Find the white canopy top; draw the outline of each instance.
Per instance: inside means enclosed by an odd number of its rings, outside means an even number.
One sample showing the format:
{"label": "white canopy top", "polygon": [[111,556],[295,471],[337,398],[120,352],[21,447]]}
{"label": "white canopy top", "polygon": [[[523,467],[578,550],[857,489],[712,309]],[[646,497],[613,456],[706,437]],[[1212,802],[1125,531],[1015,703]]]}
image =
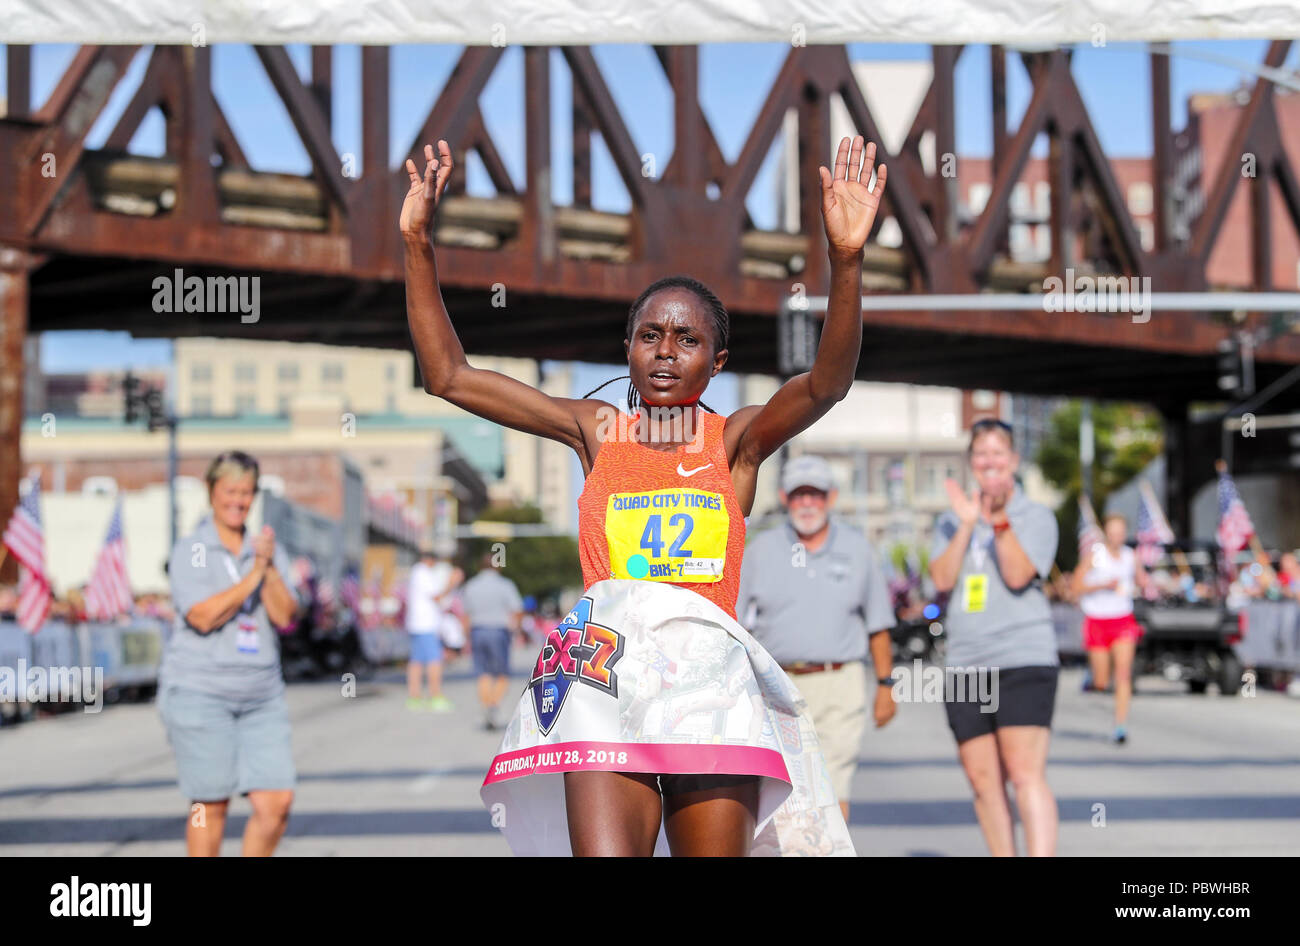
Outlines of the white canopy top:
{"label": "white canopy top", "polygon": [[580,45],[618,43],[690,44],[748,42],[778,42],[805,45],[859,42],[988,43],[1041,46],[1063,43],[1201,39],[1288,38],[1300,27],[1300,0],[930,0],[506,0],[298,0],[2,0],[0,40],[7,43],[149,43],[209,45],[216,43],[307,43],[523,45]]}

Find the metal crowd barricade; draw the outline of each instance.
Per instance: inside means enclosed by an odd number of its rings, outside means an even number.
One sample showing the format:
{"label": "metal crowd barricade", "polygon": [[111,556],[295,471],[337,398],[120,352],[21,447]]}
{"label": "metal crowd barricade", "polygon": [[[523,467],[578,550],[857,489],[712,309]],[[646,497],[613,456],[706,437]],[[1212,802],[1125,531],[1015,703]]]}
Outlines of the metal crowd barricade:
{"label": "metal crowd barricade", "polygon": [[147,688],[157,685],[165,622],[155,618],[137,617],[121,623],[84,622],[72,624],[60,619],[50,619],[34,634],[27,633],[13,621],[0,621],[0,702],[5,716],[31,717],[36,703],[65,703],[100,698],[99,688],[106,693],[127,688]]}
{"label": "metal crowd barricade", "polygon": [[1295,672],[1300,670],[1300,603],[1292,601],[1252,601],[1246,607],[1246,625],[1243,637],[1235,649],[1245,667]]}
{"label": "metal crowd barricade", "polygon": [[[1300,601],[1251,601],[1246,607],[1246,632],[1233,648],[1245,667],[1294,672],[1300,672]],[[1053,623],[1061,656],[1079,656],[1085,653],[1082,640],[1083,614],[1077,606],[1055,602],[1052,606]]]}
{"label": "metal crowd barricade", "polygon": [[167,624],[162,618],[136,617],[126,623],[87,622],[82,629],[82,654],[89,665],[103,668],[105,688],[109,690],[118,690],[129,687],[147,687],[156,686]]}
{"label": "metal crowd barricade", "polygon": [[45,700],[53,702],[67,702],[80,700],[83,694],[81,679],[82,668],[91,666],[81,659],[75,627],[60,619],[50,619],[31,638],[32,651],[29,666],[30,672],[43,674],[45,678]]}
{"label": "metal crowd barricade", "polygon": [[358,633],[362,655],[370,664],[381,665],[408,660],[410,651],[409,635],[405,630],[383,625],[370,628],[359,628]]}
{"label": "metal crowd barricade", "polygon": [[21,719],[30,716],[34,708],[25,702],[26,686],[26,670],[32,663],[32,636],[25,631],[13,620],[0,620],[0,685],[0,720],[15,718]]}
{"label": "metal crowd barricade", "polygon": [[1083,657],[1086,653],[1082,636],[1083,613],[1077,606],[1061,602],[1053,602],[1051,606],[1052,619],[1057,641],[1058,652],[1062,658]]}

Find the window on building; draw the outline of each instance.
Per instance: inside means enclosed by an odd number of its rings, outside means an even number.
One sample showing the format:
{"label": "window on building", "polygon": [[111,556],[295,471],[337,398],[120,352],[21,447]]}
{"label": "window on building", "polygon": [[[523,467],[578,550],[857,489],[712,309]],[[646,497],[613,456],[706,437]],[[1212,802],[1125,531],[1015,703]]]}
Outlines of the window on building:
{"label": "window on building", "polygon": [[234,404],[236,415],[247,415],[257,413],[257,407],[256,396],[252,394],[242,393],[236,395]]}
{"label": "window on building", "polygon": [[978,214],[982,213],[986,206],[991,193],[991,185],[984,183],[975,183],[970,186],[968,193],[968,197],[970,208],[973,214]]}
{"label": "window on building", "polygon": [[256,364],[252,362],[237,362],[234,366],[234,377],[236,382],[254,382],[256,379]]}
{"label": "window on building", "polygon": [[1144,182],[1135,182],[1129,186],[1127,196],[1128,210],[1135,215],[1144,215],[1152,213],[1153,207],[1153,190],[1151,184]]}
{"label": "window on building", "polygon": [[1045,181],[1039,181],[1034,186],[1034,213],[1041,219],[1046,219],[1050,214],[1050,199],[1051,189],[1049,184]]}
{"label": "window on building", "polygon": [[386,412],[391,414],[392,413],[397,413],[396,396],[391,392],[386,395],[385,406]]}
{"label": "window on building", "polygon": [[1009,229],[1009,240],[1012,259],[1023,260],[1029,257],[1033,253],[1032,234],[1032,229],[1029,225],[1021,223],[1011,225]]}
{"label": "window on building", "polygon": [[930,500],[941,499],[946,495],[944,483],[946,479],[951,478],[960,484],[962,480],[962,470],[960,461],[956,458],[944,456],[923,457],[920,463],[916,487],[917,498]]}
{"label": "window on building", "polygon": [[191,380],[195,382],[210,382],[212,379],[212,367],[210,363],[202,362],[194,362],[191,367]]}
{"label": "window on building", "polygon": [[921,462],[916,485],[917,497],[927,499],[937,498],[941,494],[942,486],[942,468],[936,460],[927,458]]}
{"label": "window on building", "polygon": [[299,368],[297,362],[281,362],[278,366],[278,377],[281,382],[297,382],[299,375]]}
{"label": "window on building", "polygon": [[1051,253],[1051,229],[1049,225],[1039,225],[1035,227],[1036,235],[1036,255],[1039,260],[1045,260],[1050,259]]}
{"label": "window on building", "polygon": [[385,372],[386,380],[393,381],[396,379],[396,364],[389,362],[385,368]]}
{"label": "window on building", "polygon": [[868,470],[868,493],[873,496],[886,496],[888,492],[888,485],[891,472],[895,465],[902,463],[904,458],[899,456],[881,454],[869,457]]}
{"label": "window on building", "polygon": [[191,399],[191,415],[197,417],[207,417],[212,416],[212,401],[210,397],[204,396],[196,396]]}
{"label": "window on building", "polygon": [[286,416],[289,414],[290,402],[290,396],[286,394],[282,394],[278,396],[277,409],[277,413],[281,416]]}
{"label": "window on building", "polygon": [[341,382],[343,379],[343,364],[340,362],[324,362],[321,367],[321,378],[322,382]]}
{"label": "window on building", "polygon": [[1149,252],[1154,249],[1154,226],[1151,220],[1137,220],[1136,224],[1143,250]]}
{"label": "window on building", "polygon": [[1011,203],[1011,210],[1013,215],[1019,217],[1027,216],[1032,213],[1032,206],[1030,202],[1030,194],[1028,185],[1023,181],[1018,183],[1013,187]]}

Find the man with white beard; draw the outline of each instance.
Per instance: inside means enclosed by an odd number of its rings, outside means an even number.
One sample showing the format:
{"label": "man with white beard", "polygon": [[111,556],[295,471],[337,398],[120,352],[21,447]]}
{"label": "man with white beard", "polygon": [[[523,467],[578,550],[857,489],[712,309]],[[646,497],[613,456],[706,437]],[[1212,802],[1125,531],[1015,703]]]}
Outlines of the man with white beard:
{"label": "man with white beard", "polygon": [[866,725],[867,675],[864,661],[870,656],[876,680],[873,716],[878,729],[894,716],[891,643],[888,631],[895,623],[891,600],[878,557],[863,533],[830,516],[837,494],[829,465],[819,457],[805,455],[790,461],[783,470],[780,497],[788,512],[788,524],[756,535],[746,549],[736,610],[741,622],[783,668],[807,701],[841,808],[848,820],[850,787]]}

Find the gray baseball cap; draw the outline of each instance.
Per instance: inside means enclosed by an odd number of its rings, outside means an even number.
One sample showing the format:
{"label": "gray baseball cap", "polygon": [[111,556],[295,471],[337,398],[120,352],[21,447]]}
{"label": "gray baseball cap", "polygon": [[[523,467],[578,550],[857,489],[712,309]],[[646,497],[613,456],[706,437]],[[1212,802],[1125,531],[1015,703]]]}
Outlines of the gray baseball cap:
{"label": "gray baseball cap", "polygon": [[803,485],[828,493],[836,487],[830,466],[824,459],[811,455],[802,455],[788,462],[782,471],[781,488],[787,495]]}

